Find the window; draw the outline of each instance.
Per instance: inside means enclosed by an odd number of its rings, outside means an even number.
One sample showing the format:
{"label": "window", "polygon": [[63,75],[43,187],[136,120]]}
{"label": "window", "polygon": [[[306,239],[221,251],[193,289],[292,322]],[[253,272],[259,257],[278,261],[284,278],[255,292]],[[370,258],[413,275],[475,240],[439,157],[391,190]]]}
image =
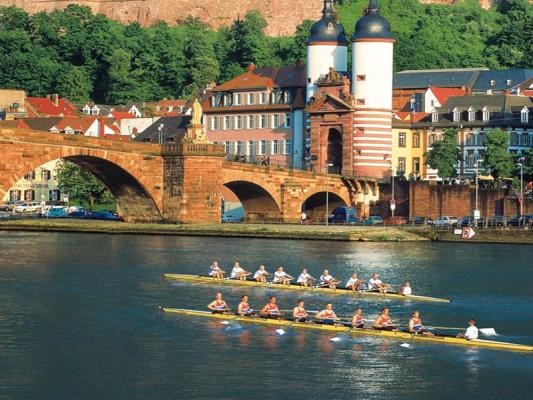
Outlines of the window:
{"label": "window", "polygon": [[244,142],[242,141],[237,141],[236,144],[236,154],[241,155],[243,154],[243,150],[244,150],[243,146]]}
{"label": "window", "polygon": [[223,102],[224,106],[231,106],[231,102],[232,98],[231,94],[224,94],[223,98]]}
{"label": "window", "polygon": [[283,99],[285,104],[290,104],[292,100],[291,92],[287,90],[283,92]]}
{"label": "window", "polygon": [[432,122],[435,123],[439,122],[439,116],[438,112],[434,111],[432,113]]}
{"label": "window", "polygon": [[211,117],[211,130],[214,131],[218,130],[220,129],[219,124],[219,118],[217,117]]}
{"label": "window", "polygon": [[461,112],[456,108],[454,108],[453,113],[453,122],[457,122],[460,121],[461,116]]}
{"label": "window", "polygon": [[50,180],[51,178],[51,171],[49,170],[42,170],[41,172],[41,176],[42,180]]}
{"label": "window", "polygon": [[27,173],[24,177],[24,179],[29,180],[31,180],[35,179],[35,171],[34,171]]}
{"label": "window", "polygon": [[273,146],[272,153],[275,154],[280,154],[281,151],[280,140],[273,140]]}
{"label": "window", "polygon": [[250,105],[254,105],[255,103],[255,94],[253,93],[249,93],[248,96],[248,104]]}
{"label": "window", "polygon": [[366,79],[366,75],[357,75],[356,78],[357,81],[365,81]]}
{"label": "window", "polygon": [[260,115],[259,120],[259,128],[261,129],[265,129],[267,126],[267,116],[265,115]]}
{"label": "window", "polygon": [[292,115],[290,113],[286,113],[284,116],[284,127],[287,128],[291,128],[291,119]]}
{"label": "window", "polygon": [[413,134],[413,142],[412,147],[415,148],[419,148],[420,146],[420,133],[416,132],[414,133]]}
{"label": "window", "polygon": [[236,106],[240,106],[242,103],[242,95],[240,93],[236,93],[235,95],[234,93],[234,103]]}
{"label": "window", "polygon": [[21,200],[21,191],[19,190],[14,189],[10,191],[10,201],[14,203],[19,202],[17,201]]}
{"label": "window", "polygon": [[255,116],[253,115],[248,115],[247,118],[247,129],[254,129],[255,127]]}
{"label": "window", "polygon": [[402,157],[398,158],[398,164],[397,171],[400,172],[405,172],[406,159]]}
{"label": "window", "polygon": [[225,151],[228,155],[232,154],[231,142],[227,141],[223,142],[225,147]]}
{"label": "window", "polygon": [[476,155],[473,150],[467,150],[467,152],[465,162],[465,166],[471,168],[469,167],[474,167],[475,162],[477,158]]}
{"label": "window", "polygon": [[92,108],[91,113],[93,115],[99,115],[99,110],[96,106]]}
{"label": "window", "polygon": [[279,127],[280,123],[279,123],[280,121],[279,114],[273,114],[272,117],[272,126],[270,126],[274,129],[277,129]]}
{"label": "window", "polygon": [[235,117],[234,128],[238,130],[242,129],[242,116],[239,115]]}
{"label": "window", "polygon": [[278,90],[271,92],[271,103],[273,104],[277,104],[281,103],[281,92]]}
{"label": "window", "polygon": [[490,119],[490,112],[487,107],[484,107],[482,110],[482,117],[483,121],[489,121]]}
{"label": "window", "polygon": [[230,116],[224,116],[223,123],[223,130],[227,130],[231,129],[231,120]]}
{"label": "window", "polygon": [[528,145],[529,147],[533,147],[533,134],[529,133],[531,134],[528,134]]}
{"label": "window", "polygon": [[406,134],[405,132],[401,132],[399,133],[399,137],[398,146],[401,147],[406,147]]}
{"label": "window", "polygon": [[433,101],[432,99],[430,102],[430,107],[434,107],[435,103],[434,99]]}
{"label": "window", "polygon": [[529,115],[529,109],[528,108],[524,106],[523,110],[522,108],[520,115],[521,113],[520,120],[521,118],[521,123],[528,123]]}
{"label": "window", "polygon": [[267,146],[267,141],[265,140],[261,140],[260,142],[260,146],[259,153],[257,154],[266,155],[268,153]]}
{"label": "window", "polygon": [[365,99],[357,99],[356,102],[357,105],[365,105]]}
{"label": "window", "polygon": [[475,114],[476,114],[475,110],[471,107],[469,107],[468,112],[468,121],[474,121],[475,119]]}
{"label": "window", "polygon": [[60,199],[60,192],[58,189],[54,189],[49,191],[49,201],[59,201]]}
{"label": "window", "polygon": [[416,157],[417,158],[413,158],[413,165],[412,172],[417,175],[420,174],[420,158]]}
{"label": "window", "polygon": [[91,109],[87,106],[86,105],[83,109],[83,114],[88,115],[90,115],[91,111]]}
{"label": "window", "polygon": [[292,152],[292,141],[290,140],[285,140],[284,147],[284,154],[291,154]]}
{"label": "window", "polygon": [[211,105],[212,107],[216,107],[218,103],[218,96],[216,95],[212,95],[211,100]]}
{"label": "window", "polygon": [[266,104],[267,102],[267,93],[263,92],[261,92],[259,96],[259,104]]}

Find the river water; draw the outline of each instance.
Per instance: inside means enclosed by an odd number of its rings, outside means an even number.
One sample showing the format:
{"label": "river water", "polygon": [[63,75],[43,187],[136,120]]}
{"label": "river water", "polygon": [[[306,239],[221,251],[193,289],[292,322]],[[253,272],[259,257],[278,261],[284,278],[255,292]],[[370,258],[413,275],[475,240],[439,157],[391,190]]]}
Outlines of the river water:
{"label": "river water", "polygon": [[[226,267],[236,258],[245,266],[284,264],[291,274],[304,264],[316,277],[326,265],[337,276],[346,277],[352,270],[367,278],[372,271],[380,272],[384,281],[399,283],[408,277],[416,293],[453,299],[451,304],[333,298],[334,308],[338,314],[350,314],[356,305],[363,306],[366,316],[374,316],[385,303],[395,319],[406,321],[412,309],[419,309],[426,325],[464,326],[471,315],[477,319],[479,327],[494,327],[499,334],[496,339],[533,345],[533,254],[531,246],[394,243],[359,243],[246,239],[0,232],[0,399],[354,399],[408,398],[413,399],[493,399],[507,396],[517,399],[533,398],[533,354],[415,343],[403,348],[401,341],[362,337],[343,337],[337,342],[329,341],[335,334],[287,329],[286,335],[278,335],[273,327],[226,325],[211,320],[160,314],[156,306],[203,309],[216,291],[210,284],[193,286],[163,281],[162,273],[205,273],[213,258]],[[253,287],[248,291],[252,306],[261,307],[273,291]],[[303,295],[308,309],[319,309],[327,298],[314,294]],[[222,292],[229,303],[235,306],[244,289],[224,287]],[[291,308],[299,294],[278,292],[280,308]]]}

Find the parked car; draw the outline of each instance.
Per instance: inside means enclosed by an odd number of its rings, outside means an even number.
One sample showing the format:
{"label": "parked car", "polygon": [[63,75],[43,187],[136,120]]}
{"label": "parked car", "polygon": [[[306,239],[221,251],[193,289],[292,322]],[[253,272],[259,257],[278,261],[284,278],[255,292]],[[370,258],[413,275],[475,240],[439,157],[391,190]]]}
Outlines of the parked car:
{"label": "parked car", "polygon": [[457,224],[458,220],[456,217],[450,216],[440,216],[440,217],[430,223],[436,228],[447,228],[452,227]]}
{"label": "parked car", "polygon": [[383,220],[381,216],[377,215],[371,215],[365,220],[364,220],[360,222],[364,225],[381,225],[383,224]]}
{"label": "parked car", "polygon": [[432,219],[419,216],[416,216],[411,219],[407,221],[407,224],[414,225],[425,225],[430,223],[431,220]]}
{"label": "parked car", "polygon": [[221,221],[223,223],[235,223],[240,221],[240,218],[230,214],[222,214]]}
{"label": "parked car", "polygon": [[123,217],[118,214],[118,213],[108,210],[100,210],[102,211],[91,212],[87,212],[85,218],[87,219],[102,220],[119,221],[123,221]]}
{"label": "parked car", "polygon": [[497,216],[493,216],[489,221],[490,226],[495,227],[502,227],[506,224],[505,223],[509,221],[510,217],[500,216],[502,215],[495,215]]}
{"label": "parked car", "polygon": [[24,202],[22,203],[21,203],[15,207],[15,212],[22,213],[32,213],[30,212],[36,213],[41,211],[41,204],[38,202]]}
{"label": "parked car", "polygon": [[87,215],[87,211],[83,210],[85,209],[79,209],[81,210],[73,211],[69,212],[67,216],[69,218],[76,218],[80,219],[81,218],[85,218]]}
{"label": "parked car", "polygon": [[358,220],[357,216],[357,212],[355,208],[351,207],[341,206],[343,207],[336,207],[328,217],[328,222],[333,224],[338,223],[348,223],[353,224],[357,222]]}
{"label": "parked car", "polygon": [[387,225],[404,225],[407,223],[407,219],[405,217],[399,216],[393,216],[395,217],[390,217],[385,219],[384,223]]}
{"label": "parked car", "polygon": [[3,203],[5,204],[0,204],[0,211],[9,212],[13,211],[13,209],[15,206],[14,204],[10,203]]}
{"label": "parked car", "polygon": [[65,218],[69,215],[68,214],[64,207],[58,206],[54,206],[46,209],[43,215],[40,215],[45,218]]}

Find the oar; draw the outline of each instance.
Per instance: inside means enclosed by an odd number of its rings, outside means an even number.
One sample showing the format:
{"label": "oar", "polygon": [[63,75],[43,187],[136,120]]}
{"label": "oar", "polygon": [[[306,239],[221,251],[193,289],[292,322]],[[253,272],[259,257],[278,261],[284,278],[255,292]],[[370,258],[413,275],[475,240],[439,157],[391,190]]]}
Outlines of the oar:
{"label": "oar", "polygon": [[[316,310],[306,310],[307,313],[317,313],[320,311]],[[291,310],[280,310],[278,311],[283,312],[292,313],[293,312],[292,308]]]}
{"label": "oar", "polygon": [[[461,331],[465,331],[466,329],[467,328],[455,327],[435,326],[425,326],[425,328],[432,329],[454,330]],[[478,328],[478,331],[487,336],[492,336],[497,335],[497,333],[494,328]]]}

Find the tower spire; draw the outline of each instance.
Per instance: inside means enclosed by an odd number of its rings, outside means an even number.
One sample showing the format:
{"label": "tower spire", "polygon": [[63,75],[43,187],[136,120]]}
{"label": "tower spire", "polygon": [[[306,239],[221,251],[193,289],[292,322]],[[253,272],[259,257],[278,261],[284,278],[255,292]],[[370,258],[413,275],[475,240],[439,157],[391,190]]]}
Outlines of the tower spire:
{"label": "tower spire", "polygon": [[379,10],[378,0],[371,0],[369,1],[368,10]]}
{"label": "tower spire", "polygon": [[334,17],[335,15],[335,11],[333,3],[333,0],[324,0],[324,7],[322,12],[324,17]]}

